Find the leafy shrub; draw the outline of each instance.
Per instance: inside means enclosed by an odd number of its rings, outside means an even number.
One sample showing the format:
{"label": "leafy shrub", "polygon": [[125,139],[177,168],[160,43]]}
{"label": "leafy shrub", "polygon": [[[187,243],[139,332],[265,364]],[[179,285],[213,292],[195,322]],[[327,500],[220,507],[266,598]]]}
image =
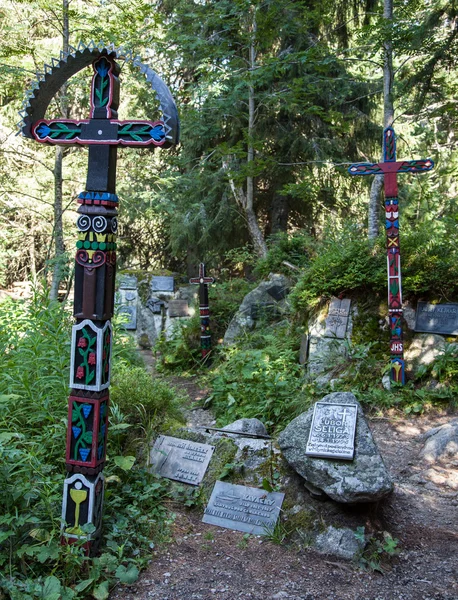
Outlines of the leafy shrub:
{"label": "leafy shrub", "polygon": [[255,272],[262,277],[267,277],[270,272],[283,272],[288,271],[288,275],[291,275],[291,271],[283,264],[283,261],[287,261],[296,266],[302,268],[306,268],[310,261],[310,257],[314,254],[314,249],[316,246],[316,240],[306,232],[301,229],[291,234],[281,232],[271,236],[268,240],[268,255],[257,262]]}
{"label": "leafy shrub", "polygon": [[353,293],[382,292],[386,289],[386,254],[381,242],[372,249],[358,230],[350,228],[336,235],[329,237],[316,247],[316,254],[311,259],[310,263],[300,278],[291,295],[293,306],[298,310],[307,310],[314,306],[322,299],[336,295]]}
{"label": "leafy shrub", "polygon": [[237,311],[244,297],[253,289],[256,284],[248,282],[244,279],[232,279],[226,282],[217,283],[209,288],[210,324],[214,344],[216,345],[217,341],[223,337],[228,326],[232,318]]}
{"label": "leafy shrub", "polygon": [[141,367],[135,367],[121,364],[114,372],[110,396],[112,400],[122,412],[127,422],[134,424],[150,425],[155,432],[164,427],[169,419],[182,420],[181,414],[179,410],[179,402],[183,395],[164,381],[152,376]]}
{"label": "leafy shrub", "polygon": [[224,349],[224,359],[211,378],[213,408],[220,423],[224,425],[236,419],[244,417],[261,419],[267,426],[280,427],[306,408],[308,401],[304,394],[303,370],[298,363],[298,351],[291,339],[294,339],[287,324],[270,329],[260,330],[246,337],[243,347],[232,347]]}

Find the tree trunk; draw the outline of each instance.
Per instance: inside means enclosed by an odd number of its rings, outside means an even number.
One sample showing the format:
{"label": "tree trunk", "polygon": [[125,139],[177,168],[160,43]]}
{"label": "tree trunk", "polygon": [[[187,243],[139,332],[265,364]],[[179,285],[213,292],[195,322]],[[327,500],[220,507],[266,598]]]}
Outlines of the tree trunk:
{"label": "tree trunk", "polygon": [[[50,293],[50,300],[57,300],[59,288],[61,282],[64,269],[64,261],[65,249],[63,233],[63,179],[62,172],[64,151],[62,146],[56,146],[55,153],[54,180],[54,261]],[[63,51],[68,53],[69,41],[69,0],[63,0],[62,8],[63,12]],[[68,118],[67,84],[60,89],[61,118]]]}
{"label": "tree trunk", "polygon": [[[391,30],[389,35],[384,42],[384,55],[383,88],[384,114],[383,116],[384,128],[391,126],[394,120],[393,87],[393,64],[392,53]],[[378,175],[373,178],[370,193],[369,207],[368,214],[368,239],[373,242],[379,233],[379,200],[383,185],[384,179],[383,175]],[[387,24],[391,24],[393,19],[393,7],[392,0],[384,0],[384,18]],[[384,157],[382,156],[382,162]]]}
{"label": "tree trunk", "polygon": [[[254,178],[249,175],[246,180],[247,185],[246,194],[241,186],[236,185],[234,181],[229,174],[229,183],[235,199],[237,203],[244,211],[247,221],[248,230],[256,253],[261,258],[267,255],[267,246],[256,216],[254,209]],[[253,139],[255,119],[255,93],[254,86],[251,79],[248,89],[248,133],[247,164],[249,168],[252,168],[254,159],[254,148]],[[251,34],[252,33],[249,50],[249,70],[252,74],[256,67],[256,54],[255,43],[257,28],[255,9],[253,9]],[[227,160],[223,160],[223,167],[227,172],[229,164]]]}

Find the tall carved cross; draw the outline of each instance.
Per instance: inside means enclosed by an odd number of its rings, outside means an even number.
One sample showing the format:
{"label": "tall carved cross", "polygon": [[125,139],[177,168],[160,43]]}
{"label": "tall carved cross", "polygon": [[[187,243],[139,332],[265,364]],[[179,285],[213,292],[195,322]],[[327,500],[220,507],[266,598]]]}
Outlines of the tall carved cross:
{"label": "tall carved cross", "polygon": [[384,130],[383,137],[383,162],[377,163],[364,163],[351,165],[348,170],[351,175],[384,175],[385,214],[388,278],[388,304],[391,339],[390,343],[391,363],[390,377],[393,382],[405,384],[405,365],[403,355],[402,324],[402,289],[399,226],[399,208],[397,178],[398,174],[409,173],[420,174],[432,170],[434,166],[432,159],[425,159],[396,162],[396,136],[393,128],[389,127]]}
{"label": "tall carved cross", "polygon": [[200,263],[199,268],[199,277],[189,279],[190,284],[199,285],[199,296],[201,328],[201,351],[203,360],[208,355],[211,350],[211,342],[210,325],[209,312],[208,289],[208,285],[214,283],[214,278],[206,276],[205,267],[205,263]]}
{"label": "tall carved cross", "polygon": [[[23,135],[41,143],[56,145],[88,145],[89,153],[86,188],[78,197],[78,237],[75,262],[74,314],[76,322],[72,330],[70,384],[66,453],[66,467],[68,475],[64,483],[62,514],[62,541],[66,543],[81,542],[89,555],[96,552],[100,541],[104,487],[103,469],[106,457],[112,336],[111,318],[114,308],[117,222],[116,163],[118,147],[170,147],[178,142],[179,122],[175,104],[169,90],[152,69],[124,50],[91,42],[88,46],[81,44],[45,66],[44,71],[27,95],[21,115],[24,120],[19,124]],[[132,62],[145,76],[158,98],[162,120],[117,120],[119,98],[119,67],[116,58]],[[45,119],[46,110],[56,92],[73,74],[92,64],[93,69],[89,119]],[[88,533],[87,525],[92,525],[93,533]]]}

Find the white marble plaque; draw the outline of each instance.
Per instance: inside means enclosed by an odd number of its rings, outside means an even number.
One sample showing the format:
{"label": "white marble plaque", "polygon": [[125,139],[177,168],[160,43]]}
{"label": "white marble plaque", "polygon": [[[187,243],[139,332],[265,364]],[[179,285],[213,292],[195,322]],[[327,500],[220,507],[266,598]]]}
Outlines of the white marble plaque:
{"label": "white marble plaque", "polygon": [[174,480],[193,485],[197,485],[201,482],[206,471],[214,450],[214,446],[162,435],[157,438],[150,454],[150,462],[154,471],[164,477]]}
{"label": "white marble plaque", "polygon": [[279,492],[266,492],[265,490],[217,481],[204,514],[203,522],[238,531],[259,535],[266,535],[274,528],[279,516],[284,494]]}
{"label": "white marble plaque", "polygon": [[348,460],[352,460],[354,456],[354,442],[357,418],[357,405],[349,404],[334,404],[322,402],[317,402],[314,407],[314,411],[307,445],[305,454],[309,456],[330,458]]}

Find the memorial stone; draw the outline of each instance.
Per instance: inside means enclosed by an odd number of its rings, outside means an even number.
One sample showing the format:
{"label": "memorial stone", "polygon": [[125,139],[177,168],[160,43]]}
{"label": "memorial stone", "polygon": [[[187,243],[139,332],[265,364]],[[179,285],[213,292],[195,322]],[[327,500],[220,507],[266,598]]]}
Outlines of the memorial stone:
{"label": "memorial stone", "polygon": [[123,319],[122,327],[127,330],[136,330],[137,326],[137,303],[138,299],[137,282],[137,278],[132,276],[123,276],[119,288],[116,300],[118,307],[118,314],[124,315],[124,321]]}
{"label": "memorial stone", "polygon": [[257,535],[266,535],[274,528],[279,516],[284,494],[279,492],[267,492],[261,489],[217,481],[212,492],[209,502],[204,513],[203,522],[234,530]]}
{"label": "memorial stone", "polygon": [[415,332],[434,333],[453,336],[458,335],[458,303],[436,304],[431,304],[424,302],[418,302],[415,327]]}
{"label": "memorial stone", "polygon": [[357,406],[345,404],[334,404],[323,402],[317,402],[314,407],[314,412],[305,454],[309,456],[318,457],[326,457],[335,459],[352,460],[354,456],[354,444],[357,416]]}
{"label": "memorial stone", "polygon": [[168,301],[168,313],[169,317],[173,318],[180,317],[189,317],[190,315],[189,310],[189,306],[187,300],[176,299]]}
{"label": "memorial stone", "polygon": [[345,339],[350,311],[351,299],[343,299],[333,298],[330,304],[327,318],[326,319],[326,329],[323,337],[329,337]]}
{"label": "memorial stone", "polygon": [[157,438],[150,454],[150,462],[155,472],[164,477],[174,480],[193,485],[197,485],[202,481],[214,451],[214,446],[162,435]]}
{"label": "memorial stone", "polygon": [[174,293],[174,278],[170,276],[153,276],[151,286],[152,292],[163,292]]}

